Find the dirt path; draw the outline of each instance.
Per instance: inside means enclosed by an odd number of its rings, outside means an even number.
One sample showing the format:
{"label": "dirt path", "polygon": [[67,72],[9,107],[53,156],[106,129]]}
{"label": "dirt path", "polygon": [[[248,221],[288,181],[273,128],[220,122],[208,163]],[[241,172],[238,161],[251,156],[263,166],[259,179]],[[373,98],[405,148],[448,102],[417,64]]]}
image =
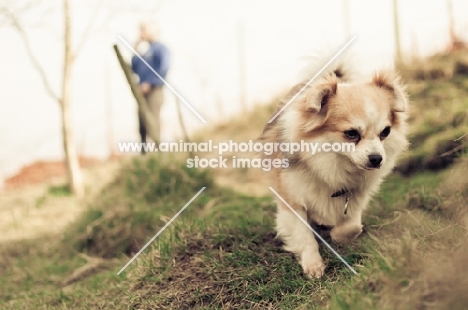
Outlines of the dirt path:
{"label": "dirt path", "polygon": [[86,209],[88,204],[100,191],[107,183],[111,181],[124,159],[120,159],[103,163],[89,168],[83,169],[86,192],[85,198],[81,199],[72,196],[60,195],[60,192],[56,193],[51,193],[51,188],[58,188],[65,183],[65,177],[57,177],[44,183],[31,185],[26,185],[20,188],[5,191],[0,194],[0,242],[34,238],[44,235],[60,233],[71,222],[75,219]]}

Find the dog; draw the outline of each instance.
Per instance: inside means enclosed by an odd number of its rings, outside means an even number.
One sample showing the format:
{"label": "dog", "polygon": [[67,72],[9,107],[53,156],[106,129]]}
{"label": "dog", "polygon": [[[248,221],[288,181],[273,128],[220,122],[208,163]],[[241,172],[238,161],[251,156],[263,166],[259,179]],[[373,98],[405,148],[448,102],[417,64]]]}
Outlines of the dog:
{"label": "dog", "polygon": [[[335,243],[346,244],[357,238],[363,231],[362,216],[373,194],[377,192],[382,181],[394,168],[398,156],[408,148],[406,119],[409,102],[405,87],[396,73],[379,71],[359,80],[348,80],[346,71],[335,67],[308,85],[304,83],[297,84],[278,105],[277,112],[286,107],[271,123],[267,123],[259,140],[263,143],[267,142],[280,143],[303,142],[323,144],[328,143],[352,143],[355,151],[321,152],[314,153],[302,151],[293,153],[277,150],[268,157],[288,160],[288,168],[274,168],[267,174],[273,189],[307,222],[331,227],[330,236]],[[319,253],[318,244],[312,232],[277,196],[277,207],[276,228],[278,237],[284,241],[284,249],[295,254],[307,276],[320,278],[324,273],[326,266]],[[295,99],[286,106],[291,98]]]}

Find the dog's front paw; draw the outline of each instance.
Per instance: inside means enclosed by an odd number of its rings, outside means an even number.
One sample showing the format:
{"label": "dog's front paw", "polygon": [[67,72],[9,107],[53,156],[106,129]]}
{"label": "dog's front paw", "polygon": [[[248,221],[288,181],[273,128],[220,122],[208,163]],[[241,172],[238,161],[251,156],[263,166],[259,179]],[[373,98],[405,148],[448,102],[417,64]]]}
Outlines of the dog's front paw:
{"label": "dog's front paw", "polygon": [[339,226],[335,227],[331,230],[330,235],[333,241],[339,244],[347,244],[349,243],[358,237],[362,232],[362,225],[356,225],[352,226]]}
{"label": "dog's front paw", "polygon": [[307,253],[309,254],[305,254],[301,255],[301,265],[303,268],[304,273],[309,277],[314,277],[319,278],[324,275],[324,273],[326,266],[323,262],[323,261],[319,254],[313,254]]}

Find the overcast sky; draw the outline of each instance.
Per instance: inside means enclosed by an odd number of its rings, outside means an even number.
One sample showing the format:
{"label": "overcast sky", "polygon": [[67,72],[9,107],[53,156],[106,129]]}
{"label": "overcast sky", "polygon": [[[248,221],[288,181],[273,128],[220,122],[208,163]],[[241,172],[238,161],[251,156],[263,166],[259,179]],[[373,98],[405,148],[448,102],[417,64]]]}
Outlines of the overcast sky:
{"label": "overcast sky", "polygon": [[[157,13],[146,14],[157,20],[161,28],[161,40],[167,44],[172,53],[172,64],[168,80],[195,109],[211,124],[241,112],[240,89],[246,89],[247,106],[266,102],[295,82],[303,64],[303,56],[314,51],[320,52],[325,59],[332,56],[355,34],[356,40],[351,44],[353,59],[364,72],[392,66],[394,47],[393,9],[391,0],[348,0],[350,29],[346,29],[343,3],[347,0],[317,1],[304,0],[280,1],[175,0],[165,2]],[[136,40],[139,19],[148,17],[140,13],[120,12],[113,14],[110,22],[103,24],[108,12],[105,8],[100,11],[96,23],[97,27],[84,45],[74,66],[73,87],[73,112],[76,141],[80,154],[104,158],[109,153],[108,129],[110,120],[115,141],[138,141],[138,129],[135,103],[113,53],[112,44],[117,42],[128,60],[132,53],[116,38],[120,35],[131,44]],[[59,111],[58,106],[47,94],[36,71],[32,67],[19,36],[12,29],[0,28],[0,61],[3,74],[0,75],[0,178],[10,175],[23,165],[39,159],[50,160],[62,158]],[[403,49],[406,55],[423,56],[431,54],[444,48],[448,41],[448,27],[447,0],[400,0],[399,14]],[[55,88],[59,88],[61,57],[60,1],[50,1],[55,9],[49,14],[40,27],[28,26],[32,46]],[[73,6],[73,35],[76,42],[91,19],[97,1],[71,1]],[[163,139],[170,140],[180,136],[173,95],[166,89],[166,100],[162,111]],[[468,1],[453,0],[457,32],[468,33]],[[184,117],[191,131],[204,125],[187,108],[183,107]],[[243,50],[245,60],[245,87],[241,86],[240,54]],[[135,1],[135,7],[141,6],[143,12],[149,1]],[[40,19],[40,9],[29,20]],[[238,46],[243,41],[243,49]]]}

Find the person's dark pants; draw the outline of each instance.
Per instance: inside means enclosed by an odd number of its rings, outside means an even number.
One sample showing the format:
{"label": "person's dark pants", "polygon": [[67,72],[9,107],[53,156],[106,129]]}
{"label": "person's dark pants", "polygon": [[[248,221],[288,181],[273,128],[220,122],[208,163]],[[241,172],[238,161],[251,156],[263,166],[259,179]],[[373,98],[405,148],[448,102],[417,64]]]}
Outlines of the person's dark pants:
{"label": "person's dark pants", "polygon": [[[151,115],[155,121],[155,127],[156,125],[155,131],[156,137],[154,137],[156,143],[160,143],[160,112],[163,101],[163,86],[156,86],[148,93],[150,94],[145,95],[146,103],[149,109]],[[147,142],[147,129],[143,117],[139,114],[139,130],[142,144]],[[146,153],[143,147],[140,153],[144,154]]]}

